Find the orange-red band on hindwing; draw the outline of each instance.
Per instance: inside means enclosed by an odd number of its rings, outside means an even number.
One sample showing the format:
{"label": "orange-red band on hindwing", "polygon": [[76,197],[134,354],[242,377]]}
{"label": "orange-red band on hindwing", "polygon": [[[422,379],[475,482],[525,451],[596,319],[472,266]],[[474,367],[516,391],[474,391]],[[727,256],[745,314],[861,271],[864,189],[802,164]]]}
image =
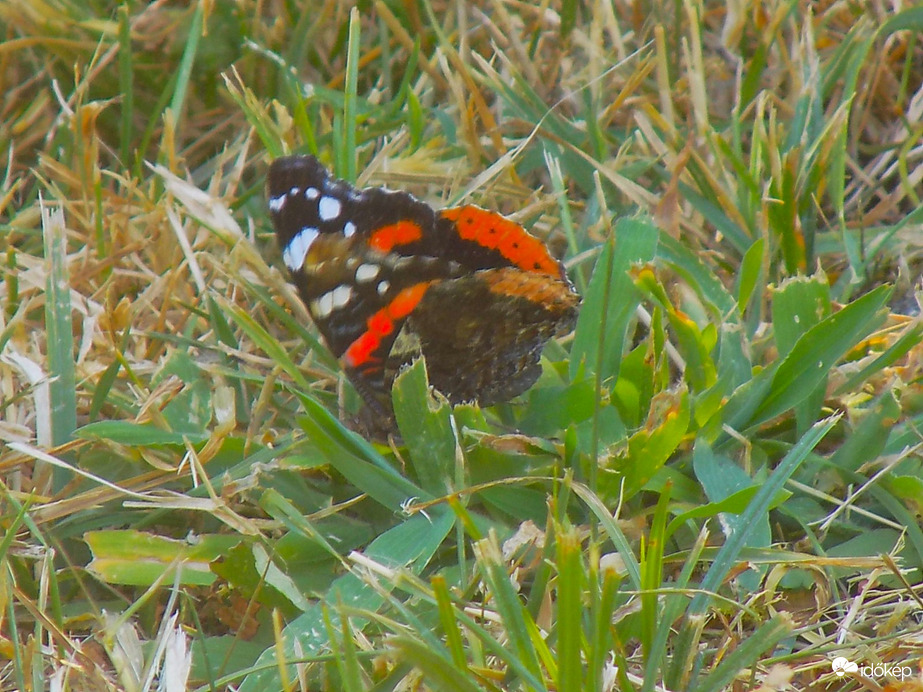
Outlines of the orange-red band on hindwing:
{"label": "orange-red band on hindwing", "polygon": [[540,275],[523,273],[513,269],[500,269],[481,272],[481,278],[486,284],[491,292],[504,296],[524,298],[538,305],[542,306],[549,312],[563,310],[576,305],[579,301],[578,296],[571,285],[564,281],[549,281]]}
{"label": "orange-red band on hindwing", "polygon": [[416,222],[404,220],[379,228],[372,233],[369,242],[371,247],[384,253],[390,252],[396,246],[405,245],[420,240],[424,234],[421,228]]}
{"label": "orange-red band on hindwing", "polygon": [[560,278],[562,274],[561,266],[550,254],[544,244],[538,239],[532,236],[519,225],[497,213],[485,210],[474,206],[469,205],[443,210],[441,216],[455,223],[459,236],[463,239],[473,241],[484,247],[497,251],[514,265],[528,272],[544,274]]}
{"label": "orange-red band on hindwing", "polygon": [[347,366],[357,368],[367,365],[375,359],[373,354],[381,345],[383,338],[394,332],[396,322],[408,316],[416,307],[422,299],[426,291],[433,282],[420,282],[404,289],[397,294],[394,299],[367,319],[366,324],[367,330],[348,347],[342,358]]}

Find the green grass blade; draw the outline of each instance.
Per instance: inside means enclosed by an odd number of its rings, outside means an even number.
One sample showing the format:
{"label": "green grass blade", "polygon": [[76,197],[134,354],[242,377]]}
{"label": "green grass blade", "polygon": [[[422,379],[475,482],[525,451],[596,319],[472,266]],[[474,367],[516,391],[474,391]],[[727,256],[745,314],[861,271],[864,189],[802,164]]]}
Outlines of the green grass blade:
{"label": "green grass blade", "polygon": [[170,103],[170,108],[177,123],[182,117],[184,104],[190,88],[190,82],[203,30],[203,16],[205,8],[205,3],[197,2],[188,31],[188,37],[179,66],[177,79]]}
{"label": "green grass blade", "polygon": [[581,657],[582,643],[584,638],[583,625],[583,592],[585,576],[580,539],[573,527],[561,527],[556,536],[557,596],[557,652],[558,680],[557,690],[580,690],[583,686],[584,675]]}
{"label": "green grass blade", "polygon": [[[363,552],[365,558],[393,568],[402,567],[417,575],[427,565],[454,525],[454,518],[450,512],[438,512],[428,516],[417,515],[387,531],[373,541]],[[284,653],[287,661],[296,657],[294,642],[298,642],[300,652],[299,657],[317,655],[328,645],[322,604],[318,604],[292,621],[285,629]],[[340,619],[335,603],[340,602],[354,608],[376,612],[385,601],[384,596],[353,573],[349,573],[336,580],[327,591],[326,602],[334,628]],[[257,692],[279,688],[279,669],[273,665],[254,672],[245,679],[240,688],[240,692]],[[258,665],[263,666],[277,660],[277,649],[272,645],[261,655]]]}
{"label": "green grass blade", "polygon": [[341,158],[339,171],[347,181],[354,182],[357,176],[356,148],[357,144],[357,89],[359,54],[361,49],[360,36],[360,15],[357,7],[353,7],[350,12],[347,47],[346,80],[343,98],[343,146],[340,154]]}
{"label": "green grass blade", "polygon": [[657,249],[658,232],[651,224],[637,219],[620,220],[615,229],[618,245],[606,244],[599,258],[581,307],[570,363],[570,377],[575,378],[582,362],[604,380],[617,377],[628,323],[641,296],[628,273],[632,264],[652,261]]}
{"label": "green grass blade", "polygon": [[[353,630],[348,617],[341,615],[338,627],[334,627],[329,617],[325,618],[328,636],[336,667],[340,675],[340,683],[343,690],[360,690],[364,689],[360,666],[357,655],[357,647]],[[343,604],[341,600],[336,606],[342,611]]]}
{"label": "green grass blade", "polygon": [[907,328],[905,332],[889,347],[881,355],[852,375],[835,390],[834,394],[839,395],[856,389],[864,382],[868,381],[873,375],[896,363],[920,343],[923,338],[923,323],[914,320]]}
{"label": "green grass blade", "polygon": [[410,498],[426,499],[430,497],[426,492],[402,476],[379,454],[361,438],[346,429],[321,405],[305,396],[300,398],[308,416],[300,422],[309,440],[323,454],[324,458],[355,486],[386,507],[397,513]]}
{"label": "green grass blade", "polygon": [[456,454],[456,443],[451,421],[452,409],[445,401],[434,402],[429,391],[424,362],[422,358],[399,374],[394,383],[393,396],[395,417],[418,479],[424,489],[436,496],[445,494],[452,485]]}
{"label": "green grass blade", "polygon": [[276,339],[272,337],[264,327],[256,322],[250,315],[243,310],[232,306],[225,306],[227,315],[249,336],[251,340],[272,358],[292,379],[297,386],[305,391],[310,390],[310,385],[292,360],[289,354]]}
{"label": "green grass blade", "polygon": [[697,692],[718,692],[732,688],[732,684],[741,671],[753,667],[753,662],[759,660],[761,655],[771,650],[782,640],[790,635],[793,625],[791,618],[784,612],[760,626],[743,640],[740,645],[729,654],[695,688]]}
{"label": "green grass blade", "polygon": [[[74,353],[74,335],[71,311],[70,280],[67,263],[66,232],[63,212],[50,210],[42,206],[42,223],[45,255],[46,285],[45,316],[51,409],[50,429],[51,437],[43,443],[56,446],[69,442],[76,427],[77,413],[75,364]],[[63,484],[63,477],[55,471],[55,488],[59,489]]]}
{"label": "green grass blade", "polygon": [[536,646],[532,639],[533,628],[527,620],[531,620],[519,600],[518,594],[513,588],[506,570],[506,566],[494,537],[489,537],[474,544],[474,551],[485,582],[490,589],[493,599],[493,604],[502,618],[509,641],[509,648],[524,668],[538,681],[542,678]]}
{"label": "green grass blade", "polygon": [[754,412],[750,425],[769,420],[805,400],[827,376],[832,366],[861,340],[867,336],[884,320],[886,304],[891,294],[890,286],[880,286],[818,323],[803,335],[780,364],[773,377],[771,390]]}
{"label": "green grass blade", "polygon": [[[830,315],[832,311],[829,285],[824,277],[797,277],[784,282],[773,296],[772,313],[775,341],[781,358],[788,356],[798,340],[811,328]],[[795,411],[799,431],[804,432],[817,418],[824,402],[827,386],[827,378],[823,376],[811,392],[806,392],[807,396],[795,406]]]}
{"label": "green grass blade", "polygon": [[[839,414],[816,423],[785,456],[762,485],[759,491],[747,508],[740,516],[740,531],[734,532],[719,552],[718,556],[700,586],[703,591],[711,592],[716,590],[736,559],[738,554],[745,546],[751,530],[756,526],[758,519],[766,513],[778,493],[782,491],[785,483],[816,446],[837,423],[840,418]],[[708,595],[698,595],[699,604],[703,604]],[[702,612],[692,606],[691,612]]]}
{"label": "green grass blade", "polygon": [[431,583],[438,607],[439,618],[445,637],[448,650],[455,666],[467,673],[468,665],[461,631],[459,627],[454,604],[445,579],[443,575],[436,575],[431,579]]}
{"label": "green grass blade", "polygon": [[712,597],[739,558],[741,552],[745,547],[751,531],[760,517],[764,516],[777,493],[781,491],[785,483],[816,446],[837,423],[841,416],[833,416],[816,424],[807,432],[780,462],[770,475],[745,511],[740,515],[739,530],[732,534],[718,552],[714,561],[698,587],[698,591],[687,609],[685,620],[677,639],[675,660],[681,669],[692,655]]}
{"label": "green grass blade", "polygon": [[642,589],[641,571],[630,542],[619,527],[609,508],[593,493],[585,485],[578,483],[572,483],[573,492],[583,501],[597,518],[602,528],[615,546],[623,560],[633,589],[638,590]]}
{"label": "green grass blade", "polygon": [[[683,569],[674,585],[676,592],[664,596],[664,603],[645,666],[644,681],[640,692],[652,692],[658,680],[658,673],[665,665],[671,652],[671,639],[674,635],[674,626],[686,610],[690,597],[679,592],[687,587],[692,577],[699,569],[701,555],[705,547],[709,535],[703,529],[698,535],[683,565]],[[685,659],[680,658],[683,652],[679,652],[674,656],[672,665],[662,671],[668,689],[679,689],[679,676],[689,669],[684,665]],[[686,649],[687,654],[695,653]]]}
{"label": "green grass blade", "polygon": [[130,14],[128,5],[124,4],[118,9],[119,33],[119,72],[121,120],[120,127],[121,144],[120,157],[123,166],[129,169],[130,165],[134,110],[134,85]]}
{"label": "green grass blade", "polygon": [[399,652],[401,659],[412,662],[415,668],[421,671],[425,679],[430,682],[429,689],[451,692],[479,692],[482,688],[471,681],[471,676],[466,668],[460,668],[436,650],[417,639],[407,636],[393,638],[390,643]]}
{"label": "green grass blade", "polygon": [[641,564],[642,585],[640,621],[641,625],[640,639],[646,656],[650,657],[657,624],[661,616],[657,591],[663,581],[663,572],[665,541],[665,530],[670,497],[670,485],[668,485],[660,495],[655,511],[648,540],[644,548]]}

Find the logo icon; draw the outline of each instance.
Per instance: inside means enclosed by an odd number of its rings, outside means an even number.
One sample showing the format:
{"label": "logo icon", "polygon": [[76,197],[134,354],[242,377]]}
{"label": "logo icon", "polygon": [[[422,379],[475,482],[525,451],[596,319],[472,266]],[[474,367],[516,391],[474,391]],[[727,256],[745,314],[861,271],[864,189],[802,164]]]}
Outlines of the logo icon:
{"label": "logo icon", "polygon": [[858,672],[858,664],[850,661],[844,657],[836,657],[831,663],[833,672],[839,677],[843,677],[847,673],[854,673]]}

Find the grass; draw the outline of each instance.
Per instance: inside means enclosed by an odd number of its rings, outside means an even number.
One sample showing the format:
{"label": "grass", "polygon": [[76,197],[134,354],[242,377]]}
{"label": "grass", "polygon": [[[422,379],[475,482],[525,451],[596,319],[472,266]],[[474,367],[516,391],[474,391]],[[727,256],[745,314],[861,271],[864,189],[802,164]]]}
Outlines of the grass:
{"label": "grass", "polygon": [[[0,229],[4,252],[0,292],[0,689],[223,690],[913,690],[921,687],[919,629],[923,559],[919,316],[914,292],[920,271],[922,10],[875,3],[484,3],[266,3],[164,4],[7,1],[1,5]],[[403,439],[380,445],[353,432],[360,400],[323,346],[281,270],[262,189],[269,159],[291,151],[315,153],[345,179],[408,189],[437,206],[469,201],[512,215],[563,256],[583,301],[576,333],[546,348],[543,377],[523,398],[488,410],[449,406],[429,394],[421,363],[398,377],[393,400]],[[831,662],[839,656],[859,665],[838,677]]]}

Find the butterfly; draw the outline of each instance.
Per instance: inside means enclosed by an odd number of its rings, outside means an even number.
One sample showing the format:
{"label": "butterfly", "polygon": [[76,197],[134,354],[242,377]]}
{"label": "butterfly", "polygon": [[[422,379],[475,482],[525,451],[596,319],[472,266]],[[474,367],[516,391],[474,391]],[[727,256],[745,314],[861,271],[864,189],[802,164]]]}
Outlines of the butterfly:
{"label": "butterfly", "polygon": [[575,326],[580,300],[562,265],[539,239],[500,214],[470,205],[437,210],[406,192],[374,187],[359,189],[335,177],[313,156],[286,156],[273,161],[268,172],[268,205],[285,266],[321,335],[357,389],[375,411],[384,416],[391,414],[390,390],[397,372],[422,354],[431,385],[454,403],[473,401],[485,406],[512,399],[532,386],[541,373],[540,354],[548,340],[568,334]]}

